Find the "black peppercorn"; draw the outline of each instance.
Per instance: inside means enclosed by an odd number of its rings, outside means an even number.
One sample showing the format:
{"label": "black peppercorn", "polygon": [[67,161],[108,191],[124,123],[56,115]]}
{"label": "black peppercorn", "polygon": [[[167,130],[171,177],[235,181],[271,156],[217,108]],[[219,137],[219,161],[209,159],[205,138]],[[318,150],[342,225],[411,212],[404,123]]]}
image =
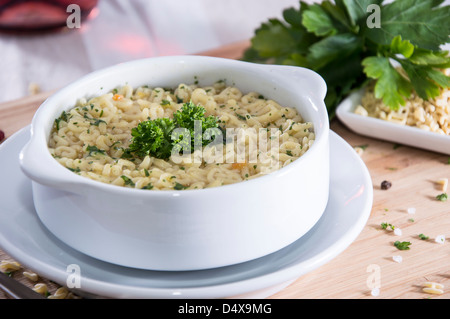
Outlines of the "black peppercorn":
{"label": "black peppercorn", "polygon": [[390,188],[392,185],[392,183],[388,181],[386,181],[386,180],[381,183],[381,188],[382,190],[386,190]]}

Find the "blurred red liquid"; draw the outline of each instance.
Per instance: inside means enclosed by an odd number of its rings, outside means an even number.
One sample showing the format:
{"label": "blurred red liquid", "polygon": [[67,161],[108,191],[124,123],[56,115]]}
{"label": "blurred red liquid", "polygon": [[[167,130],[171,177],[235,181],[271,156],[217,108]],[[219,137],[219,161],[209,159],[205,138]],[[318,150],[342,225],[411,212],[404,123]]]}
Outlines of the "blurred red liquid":
{"label": "blurred red liquid", "polygon": [[98,0],[10,0],[0,0],[0,30],[7,31],[17,31],[21,32],[42,31],[62,28],[67,26],[67,20],[74,11],[68,10],[68,6],[72,4],[78,5],[80,9],[79,16],[80,21],[84,21],[98,2]]}

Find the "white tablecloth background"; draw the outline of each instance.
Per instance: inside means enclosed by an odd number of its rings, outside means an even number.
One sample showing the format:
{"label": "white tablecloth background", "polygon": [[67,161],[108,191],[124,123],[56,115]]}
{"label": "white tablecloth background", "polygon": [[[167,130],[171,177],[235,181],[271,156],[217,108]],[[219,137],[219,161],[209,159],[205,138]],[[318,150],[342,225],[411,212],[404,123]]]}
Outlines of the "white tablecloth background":
{"label": "white tablecloth background", "polygon": [[29,95],[29,87],[31,83],[36,83],[42,91],[57,89],[92,71],[111,65],[133,59],[164,55],[189,54],[216,48],[220,46],[251,38],[255,30],[262,23],[273,17],[281,18],[283,9],[290,7],[299,8],[299,0],[99,0],[97,16],[81,24],[81,28],[54,33],[31,36],[24,36],[0,34],[0,103]]}

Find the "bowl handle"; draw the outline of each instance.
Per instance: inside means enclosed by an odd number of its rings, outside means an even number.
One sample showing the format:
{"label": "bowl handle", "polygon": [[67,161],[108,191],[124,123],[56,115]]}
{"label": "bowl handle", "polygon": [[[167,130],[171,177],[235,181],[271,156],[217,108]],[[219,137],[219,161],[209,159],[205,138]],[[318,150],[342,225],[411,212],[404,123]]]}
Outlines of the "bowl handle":
{"label": "bowl handle", "polygon": [[[82,180],[77,180],[82,176],[78,176],[61,165],[51,156],[50,152],[46,152],[47,148],[46,144],[42,145],[32,137],[28,143],[23,147],[19,155],[19,161],[22,172],[33,181],[43,185],[77,194],[84,194],[88,192],[88,188]],[[49,161],[54,161],[56,165],[47,165]]]}
{"label": "bowl handle", "polygon": [[315,102],[320,102],[324,103],[324,99],[326,95],[327,91],[327,86],[325,81],[319,74],[312,70],[302,67],[297,66],[279,65],[263,65],[266,67],[273,70],[275,72],[283,74],[286,78],[290,79],[304,88],[308,96],[312,99],[319,99]]}

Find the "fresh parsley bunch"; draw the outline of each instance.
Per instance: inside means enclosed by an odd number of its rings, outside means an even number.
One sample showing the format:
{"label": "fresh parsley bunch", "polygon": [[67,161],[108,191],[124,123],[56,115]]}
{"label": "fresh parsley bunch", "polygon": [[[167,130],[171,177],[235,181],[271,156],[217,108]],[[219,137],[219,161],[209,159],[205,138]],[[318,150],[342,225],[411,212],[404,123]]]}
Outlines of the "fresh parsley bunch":
{"label": "fresh parsley bunch", "polygon": [[[404,103],[414,89],[420,97],[427,100],[439,95],[441,88],[450,87],[450,79],[439,70],[450,67],[450,59],[447,51],[441,51],[440,46],[448,42],[450,31],[450,6],[441,6],[443,0],[397,0],[384,5],[382,0],[334,0],[311,5],[300,1],[300,9],[290,8],[283,11],[283,21],[276,19],[270,19],[256,30],[251,42],[251,47],[244,52],[243,60],[254,62],[291,65],[309,68],[320,74],[327,83],[328,90],[325,102],[332,119],[337,104],[352,91],[363,86],[371,79],[375,81],[375,96],[380,99],[394,110]],[[377,18],[377,14],[379,19],[377,26],[371,19]],[[403,71],[398,70],[398,65]]]}
{"label": "fresh parsley bunch", "polygon": [[[174,147],[178,147],[177,151],[181,151],[185,146],[194,151],[194,145],[205,145],[209,141],[203,139],[203,132],[210,128],[218,128],[218,119],[213,116],[205,116],[206,111],[202,106],[189,102],[183,104],[182,108],[174,113],[173,119],[169,118],[161,118],[142,122],[136,127],[131,130],[132,139],[128,148],[124,150],[122,158],[132,158],[135,156],[142,158],[148,155],[163,159],[168,159],[171,155]],[[190,140],[184,139],[183,135],[179,135],[173,134],[176,128],[186,129],[189,134]],[[195,131],[195,123],[199,123],[201,130]]]}

